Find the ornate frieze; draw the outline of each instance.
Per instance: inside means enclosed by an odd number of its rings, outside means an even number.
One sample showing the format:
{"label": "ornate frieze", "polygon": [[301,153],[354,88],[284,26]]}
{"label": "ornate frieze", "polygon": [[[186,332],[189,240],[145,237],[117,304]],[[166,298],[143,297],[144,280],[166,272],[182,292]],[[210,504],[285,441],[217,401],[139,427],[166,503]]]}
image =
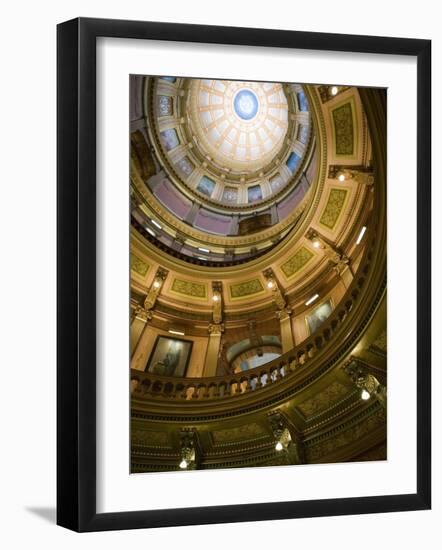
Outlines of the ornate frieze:
{"label": "ornate frieze", "polygon": [[258,437],[268,437],[267,433],[261,425],[257,423],[250,423],[238,427],[220,430],[216,430],[212,432],[212,438],[215,444],[219,444],[231,442],[252,440]]}
{"label": "ornate frieze", "polygon": [[313,416],[324,410],[329,408],[336,404],[349,394],[349,388],[340,382],[338,381],[334,381],[324,389],[309,399],[297,405],[297,409],[299,409],[304,417],[308,418]]}

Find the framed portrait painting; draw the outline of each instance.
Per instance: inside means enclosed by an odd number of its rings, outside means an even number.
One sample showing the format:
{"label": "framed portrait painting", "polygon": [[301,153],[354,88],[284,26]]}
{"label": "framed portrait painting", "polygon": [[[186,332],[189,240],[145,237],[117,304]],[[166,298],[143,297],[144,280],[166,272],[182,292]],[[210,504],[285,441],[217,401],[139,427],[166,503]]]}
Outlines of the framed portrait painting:
{"label": "framed portrait painting", "polygon": [[329,299],[324,302],[313,309],[311,313],[305,317],[308,329],[310,334],[314,333],[320,326],[330,315],[333,309],[332,301]]}
{"label": "framed portrait painting", "polygon": [[152,373],[168,376],[184,377],[190,359],[193,342],[181,339],[158,336],[153,349],[145,370]]}
{"label": "framed portrait painting", "polygon": [[[430,100],[430,42],[423,40],[78,18],[58,25],[58,524],[77,531],[91,531],[428,509],[431,505],[430,460]],[[404,293],[408,304],[407,319],[402,315]],[[409,130],[402,132],[405,112]]]}

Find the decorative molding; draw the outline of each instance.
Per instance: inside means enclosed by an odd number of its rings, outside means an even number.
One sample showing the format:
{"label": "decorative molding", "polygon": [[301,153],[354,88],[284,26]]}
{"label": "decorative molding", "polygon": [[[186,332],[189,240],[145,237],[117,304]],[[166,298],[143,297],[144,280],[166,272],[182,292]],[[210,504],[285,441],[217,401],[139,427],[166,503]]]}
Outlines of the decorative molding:
{"label": "decorative molding", "polygon": [[346,446],[358,440],[379,428],[386,425],[386,415],[384,409],[378,408],[372,415],[346,430],[336,434],[336,435],[326,439],[312,445],[308,445],[305,452],[308,462],[316,461],[336,450]]}
{"label": "decorative molding", "polygon": [[135,445],[151,447],[162,447],[167,448],[171,447],[167,433],[168,432],[162,431],[153,431],[136,428],[131,430],[131,444]]}
{"label": "decorative molding", "polygon": [[334,381],[330,385],[310,399],[308,399],[297,406],[298,409],[306,419],[315,415],[321,411],[327,409],[336,404],[351,392],[351,389],[338,381]]}
{"label": "decorative molding", "polygon": [[258,436],[264,437],[268,435],[262,426],[256,423],[252,423],[250,424],[246,424],[242,426],[237,427],[228,429],[218,430],[211,432],[213,440],[215,444],[219,444],[228,442],[232,441],[234,442],[239,440],[244,441],[254,439]]}

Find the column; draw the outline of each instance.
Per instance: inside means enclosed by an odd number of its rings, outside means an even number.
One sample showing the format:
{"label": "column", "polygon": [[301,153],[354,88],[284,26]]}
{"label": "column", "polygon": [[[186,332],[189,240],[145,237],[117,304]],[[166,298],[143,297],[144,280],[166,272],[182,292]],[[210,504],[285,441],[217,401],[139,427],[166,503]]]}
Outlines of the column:
{"label": "column", "polygon": [[205,361],[204,369],[203,373],[204,377],[211,377],[216,376],[216,372],[217,368],[221,339],[224,328],[223,324],[211,324],[208,329],[209,333],[209,339],[207,351]]}
{"label": "column", "polygon": [[351,268],[348,264],[340,274],[341,278],[346,289],[348,289],[353,279],[353,273]]}
{"label": "column", "polygon": [[187,214],[184,219],[184,221],[191,225],[193,225],[194,222],[199,210],[200,206],[198,203],[193,203],[191,208]]}
{"label": "column", "polygon": [[289,351],[294,348],[294,341],[292,329],[291,316],[287,310],[281,310],[277,312],[280,323],[282,350],[283,354]]}
{"label": "column", "polygon": [[168,270],[161,267],[158,268],[151,286],[144,301],[143,307],[139,306],[136,311],[135,318],[131,325],[130,336],[130,346],[131,358],[132,358],[146,326],[148,320],[152,319],[153,315],[152,311],[163,284],[168,274]]}
{"label": "column", "polygon": [[132,357],[147,323],[148,319],[152,316],[151,312],[144,310],[144,308],[139,307],[136,311],[135,317],[130,327],[130,353]]}
{"label": "column", "polygon": [[273,300],[277,308],[276,314],[280,322],[280,327],[282,348],[283,354],[294,348],[294,342],[291,319],[291,310],[283,293],[279,283],[272,269],[269,268],[262,272],[267,282],[267,287],[272,293]]}

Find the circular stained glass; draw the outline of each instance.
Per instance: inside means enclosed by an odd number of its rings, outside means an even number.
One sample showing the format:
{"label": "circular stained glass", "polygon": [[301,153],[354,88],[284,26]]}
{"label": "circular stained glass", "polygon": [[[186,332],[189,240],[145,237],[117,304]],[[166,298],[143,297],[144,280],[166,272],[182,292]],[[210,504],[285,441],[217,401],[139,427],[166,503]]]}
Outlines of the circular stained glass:
{"label": "circular stained glass", "polygon": [[237,116],[244,120],[249,120],[253,119],[256,115],[258,111],[259,104],[258,100],[256,96],[251,90],[246,89],[242,89],[238,91],[234,98],[234,109]]}

